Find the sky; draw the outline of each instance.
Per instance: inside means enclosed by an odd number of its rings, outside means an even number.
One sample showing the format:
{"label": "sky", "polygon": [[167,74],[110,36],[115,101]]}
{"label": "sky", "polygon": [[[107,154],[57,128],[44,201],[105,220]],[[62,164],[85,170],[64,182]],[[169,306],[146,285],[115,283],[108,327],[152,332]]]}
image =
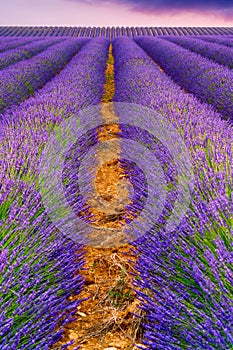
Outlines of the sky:
{"label": "sky", "polygon": [[165,27],[200,26],[204,27],[219,26],[233,27],[233,0],[127,0],[24,0],[0,0],[0,26],[10,25],[27,26],[102,26],[154,26]]}

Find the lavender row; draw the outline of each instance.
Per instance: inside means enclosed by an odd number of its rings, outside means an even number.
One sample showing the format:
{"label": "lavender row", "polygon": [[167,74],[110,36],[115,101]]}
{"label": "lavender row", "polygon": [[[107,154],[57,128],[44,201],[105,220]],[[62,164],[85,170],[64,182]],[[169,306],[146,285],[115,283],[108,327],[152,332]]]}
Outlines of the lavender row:
{"label": "lavender row", "polygon": [[206,42],[198,38],[186,37],[182,37],[166,36],[165,39],[181,46],[184,48],[196,53],[200,54],[201,56],[206,57],[212,60],[213,61],[225,66],[228,66],[231,70],[233,67],[233,48],[227,47],[223,45],[218,44],[209,42]]}
{"label": "lavender row", "polygon": [[[2,350],[15,349],[43,349],[47,350],[61,338],[64,324],[74,319],[77,306],[82,300],[69,301],[70,296],[79,294],[83,286],[83,281],[78,273],[82,267],[84,262],[81,244],[74,242],[59,232],[50,220],[42,203],[42,199],[38,187],[38,177],[41,153],[55,125],[59,125],[64,118],[72,113],[76,113],[82,108],[99,103],[103,94],[105,79],[104,73],[108,54],[109,41],[105,39],[94,39],[89,41],[62,71],[33,97],[22,103],[17,107],[7,111],[3,116],[1,126],[2,132],[1,153],[3,157],[1,177],[2,186],[1,191],[1,251],[0,258],[1,280],[0,299],[4,309],[0,316],[0,346]],[[64,345],[62,349],[68,347]]]}
{"label": "lavender row", "polygon": [[4,41],[0,43],[0,52],[2,52],[22,46],[31,42],[35,40],[34,39],[38,40],[38,38],[15,38],[12,40],[9,38],[5,38],[5,40]]}
{"label": "lavender row", "polygon": [[0,37],[0,44],[9,43],[12,41],[15,41],[15,39],[18,40],[20,40],[20,37]]}
{"label": "lavender row", "polygon": [[229,47],[233,47],[233,38],[229,36],[230,37],[214,36],[200,36],[200,38],[201,40],[213,43],[224,45]]}
{"label": "lavender row", "polygon": [[[145,313],[143,343],[150,349],[169,349],[173,350],[184,349],[230,349],[233,342],[232,330],[233,324],[233,291],[232,286],[233,280],[232,257],[233,248],[232,229],[232,166],[233,162],[232,145],[233,139],[232,126],[219,115],[212,107],[199,101],[193,95],[186,93],[151,60],[151,65],[147,55],[134,41],[127,38],[118,38],[113,43],[113,51],[115,59],[115,102],[125,102],[143,105],[152,109],[174,126],[188,149],[194,172],[194,184],[191,201],[186,214],[173,232],[167,232],[163,223],[167,220],[166,216],[150,230],[144,233],[138,231],[138,237],[142,237],[134,244],[139,257],[136,267],[135,285],[142,309]],[[122,133],[126,137],[137,139],[138,131],[128,133],[127,127]],[[146,133],[141,133],[144,137],[142,144],[151,146],[151,142]],[[148,129],[153,130],[154,121],[148,119]],[[145,169],[151,169],[151,163],[145,158]],[[168,206],[171,215],[173,208]],[[133,180],[136,175],[129,174]],[[174,198],[170,198],[171,205]]]}
{"label": "lavender row", "polygon": [[86,42],[86,40],[74,39],[67,39],[66,41],[56,44],[35,56],[25,61],[19,62],[12,66],[5,69],[0,72],[0,97],[1,95],[0,104],[0,113],[3,113],[4,110],[14,104],[17,104],[32,95],[59,72],[66,64],[80,49]]}
{"label": "lavender row", "polygon": [[36,41],[25,45],[15,49],[9,50],[0,54],[0,69],[6,68],[8,66],[15,63],[25,59],[28,59],[53,45],[58,43],[65,39],[48,38],[47,39]]}
{"label": "lavender row", "polygon": [[232,28],[228,28],[210,27],[211,28],[203,27],[155,27],[150,27],[16,27],[0,27],[0,37],[1,35],[12,37],[13,35],[18,37],[33,36],[82,36],[89,37],[104,36],[108,38],[113,38],[123,35],[134,37],[140,35],[205,35],[212,36],[216,35],[227,36],[233,33]]}
{"label": "lavender row", "polygon": [[202,101],[211,104],[226,118],[232,118],[233,112],[233,97],[232,93],[233,79],[233,72],[229,69],[211,61],[210,60],[170,42],[157,38],[141,37],[134,40],[161,66],[161,67],[172,79],[186,90],[192,93]]}

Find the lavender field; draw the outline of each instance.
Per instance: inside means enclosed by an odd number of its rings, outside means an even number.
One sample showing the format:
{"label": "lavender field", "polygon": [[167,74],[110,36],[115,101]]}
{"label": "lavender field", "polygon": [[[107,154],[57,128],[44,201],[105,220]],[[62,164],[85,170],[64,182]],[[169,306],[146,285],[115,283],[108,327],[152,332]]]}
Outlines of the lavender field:
{"label": "lavender field", "polygon": [[[110,102],[118,115],[116,138],[130,140],[145,146],[159,162],[167,191],[159,219],[148,214],[150,229],[143,223],[136,228],[135,240],[129,242],[137,259],[133,277],[133,288],[139,305],[142,331],[139,344],[130,349],[187,349],[228,350],[233,349],[233,114],[233,28],[131,28],[31,27],[0,27],[0,152],[1,156],[0,193],[0,350],[74,349],[72,339],[61,345],[55,345],[63,339],[64,327],[77,317],[77,309],[82,303],[82,293],[85,283],[81,272],[85,264],[85,242],[75,240],[60,231],[51,218],[44,204],[40,181],[41,164],[45,148],[54,132],[69,118],[89,109],[95,110]],[[151,134],[156,122],[143,113],[140,127],[131,127],[128,106],[124,115],[120,115],[120,105],[141,106],[162,117],[175,130],[174,149],[180,146],[175,143],[181,140],[187,152],[190,162],[184,164],[192,169],[192,185],[190,191],[190,202],[174,228],[169,231],[166,224],[174,209],[179,192],[179,176],[173,149],[166,150],[166,140],[159,140]],[[92,225],[94,220],[77,185],[79,165],[89,150],[100,142],[98,127],[93,127],[75,143],[75,148],[67,153],[62,184],[76,216]],[[155,188],[149,193],[149,180],[144,173],[155,173],[151,159],[138,154],[138,162],[127,161],[127,147],[121,147],[120,154],[124,174],[133,189],[131,203],[123,214],[125,227],[141,212],[150,195],[153,203],[159,195]],[[83,124],[92,126],[94,115],[90,112]],[[110,60],[115,69],[110,75],[108,69]],[[99,125],[108,124],[105,120],[97,120]]]}
{"label": "lavender field", "polygon": [[112,39],[119,36],[128,36],[133,37],[143,35],[150,35],[154,36],[163,35],[228,35],[233,35],[233,31],[232,27],[162,27],[94,27],[96,26],[88,27],[73,27],[61,26],[57,27],[51,26],[45,26],[21,27],[13,26],[1,27],[0,25],[0,36],[14,37],[41,36],[59,36],[92,37],[103,36]]}

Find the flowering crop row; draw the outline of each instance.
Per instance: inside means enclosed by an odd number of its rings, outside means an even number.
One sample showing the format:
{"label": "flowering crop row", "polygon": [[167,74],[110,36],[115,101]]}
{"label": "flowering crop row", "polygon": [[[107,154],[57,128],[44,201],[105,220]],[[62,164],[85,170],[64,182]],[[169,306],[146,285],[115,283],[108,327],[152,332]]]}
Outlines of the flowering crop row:
{"label": "flowering crop row", "polygon": [[4,38],[5,40],[0,43],[0,52],[2,52],[19,47],[34,41],[37,40],[41,40],[41,38],[34,38],[30,37],[28,38],[12,38],[14,39],[8,38]]}
{"label": "flowering crop row", "polygon": [[[18,42],[16,41],[20,42],[20,38],[21,40],[25,38],[17,37],[6,37],[2,36],[4,37],[0,37],[0,44],[4,44],[8,43],[9,44],[11,42]],[[28,39],[30,42],[30,38],[27,38],[26,39]]]}
{"label": "flowering crop row", "polygon": [[[226,121],[210,106],[202,103],[192,95],[185,92],[160,69],[133,40],[126,38],[117,38],[113,43],[113,52],[115,57],[116,91],[114,99],[117,102],[132,102],[152,108],[167,119],[168,123],[172,123],[182,137],[190,153],[195,179],[191,202],[186,215],[175,230],[169,233],[161,226],[156,225],[134,244],[140,254],[136,268],[135,286],[138,290],[138,297],[142,302],[141,307],[146,313],[143,323],[145,327],[143,342],[150,349],[169,349],[173,350],[184,349],[231,349],[233,342],[233,288],[233,278],[232,199],[231,194],[233,189],[232,166],[233,162],[232,145],[232,125]],[[143,144],[152,144],[145,133]],[[151,164],[145,160],[145,167],[150,170]],[[137,132],[133,136],[131,131],[131,138],[137,138]]]}
{"label": "flowering crop row", "polygon": [[46,39],[42,39],[25,45],[11,50],[7,50],[7,51],[0,54],[0,69],[6,68],[8,66],[22,60],[27,59],[41,52],[51,46],[65,39],[47,38]]}
{"label": "flowering crop row", "polygon": [[220,64],[227,66],[232,69],[233,67],[233,45],[231,49],[231,47],[227,47],[223,45],[209,42],[206,42],[197,38],[170,36],[166,36],[165,39],[181,46],[186,49],[188,49],[193,52],[197,53],[214,61]]}
{"label": "flowering crop row", "polygon": [[205,41],[214,43],[219,44],[225,45],[226,46],[233,47],[233,38],[229,36],[230,37],[214,36],[201,36],[200,39]]}
{"label": "flowering crop row", "polygon": [[14,36],[18,37],[33,36],[72,36],[79,37],[83,36],[88,37],[104,36],[110,39],[120,36],[124,35],[128,36],[133,37],[140,35],[186,35],[206,35],[211,36],[218,35],[227,36],[233,34],[233,29],[229,27],[228,28],[220,27],[160,27],[90,27],[49,27],[0,27],[0,36],[6,36],[10,37]]}
{"label": "flowering crop row", "polygon": [[67,40],[52,46],[52,47],[25,61],[19,62],[14,65],[4,69],[0,73],[0,114],[7,108],[14,104],[16,104],[33,94],[47,82],[57,74],[74,55],[74,54],[78,52],[85,42],[85,39],[67,39]]}
{"label": "flowering crop row", "polygon": [[[0,202],[1,208],[1,237],[0,260],[1,279],[0,300],[5,309],[0,315],[0,350],[27,349],[46,350],[60,339],[62,332],[62,326],[72,319],[80,300],[68,301],[69,296],[80,294],[83,283],[78,273],[83,265],[83,256],[80,244],[75,243],[58,231],[47,215],[42,203],[38,185],[38,176],[41,152],[55,126],[72,113],[77,113],[80,109],[100,102],[105,81],[104,72],[107,60],[109,41],[105,39],[93,39],[85,44],[79,52],[58,75],[32,97],[3,114],[1,123],[2,135],[1,141],[2,169],[0,181],[2,185]],[[66,348],[65,344],[62,349]]]}
{"label": "flowering crop row", "polygon": [[163,68],[167,74],[171,76],[173,80],[183,87],[187,91],[192,93],[202,101],[212,104],[224,117],[232,118],[233,112],[233,93],[232,89],[233,83],[233,72],[228,68],[220,65],[211,61],[210,60],[170,42],[158,38],[146,37],[141,37],[134,40]]}

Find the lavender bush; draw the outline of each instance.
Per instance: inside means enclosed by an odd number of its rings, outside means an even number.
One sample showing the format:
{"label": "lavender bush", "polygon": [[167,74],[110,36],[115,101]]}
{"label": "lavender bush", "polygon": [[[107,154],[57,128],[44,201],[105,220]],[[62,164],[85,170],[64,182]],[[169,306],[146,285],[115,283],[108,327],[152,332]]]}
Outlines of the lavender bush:
{"label": "lavender bush", "polygon": [[40,53],[32,58],[25,61],[19,62],[12,66],[4,69],[0,73],[0,114],[7,108],[14,104],[17,104],[31,95],[57,74],[65,65],[80,49],[86,42],[85,40],[73,39],[67,39],[67,40],[52,46],[52,47],[45,50],[44,52]]}
{"label": "lavender bush", "polygon": [[[34,38],[4,38],[0,44],[0,52],[2,52],[22,46],[26,44],[28,44],[33,41],[34,41]],[[35,39],[38,40],[38,38]]]}
{"label": "lavender bush", "polygon": [[55,44],[65,39],[47,38],[47,39],[37,40],[34,42],[24,45],[21,47],[15,49],[9,50],[5,52],[0,54],[0,69],[6,68],[8,66],[22,60],[27,59],[37,54]]}
{"label": "lavender bush", "polygon": [[4,180],[4,186],[1,198],[1,253],[0,257],[1,279],[0,299],[3,307],[0,320],[1,327],[0,334],[0,344],[2,350],[17,349],[48,349],[63,335],[62,326],[71,319],[80,300],[68,302],[69,296],[80,293],[83,283],[79,274],[75,276],[83,264],[83,255],[80,251],[81,246],[66,239],[58,232],[48,219],[41,204],[40,196],[33,186],[24,181],[18,180]]}
{"label": "lavender bush", "polygon": [[[117,102],[132,102],[150,107],[168,119],[177,129],[189,150],[195,176],[195,180],[191,203],[187,213],[176,229],[168,234],[160,222],[154,223],[154,227],[135,243],[136,251],[140,253],[136,268],[135,285],[142,309],[146,312],[143,322],[144,330],[143,343],[150,349],[210,349],[232,349],[233,339],[233,271],[232,267],[233,251],[232,226],[232,193],[233,187],[232,166],[233,162],[232,145],[232,127],[230,123],[221,119],[220,115],[209,105],[201,103],[193,96],[186,93],[162,71],[153,61],[149,62],[144,51],[140,49],[130,38],[116,38],[113,43],[113,51],[115,59],[116,87],[114,99]],[[150,144],[150,139],[144,134],[144,144]],[[150,163],[145,160],[145,167],[150,168]],[[131,63],[127,66],[127,56]],[[138,178],[138,188],[142,187]],[[132,58],[135,51],[135,60]]]}
{"label": "lavender bush", "polygon": [[192,93],[202,101],[212,104],[224,117],[232,118],[233,112],[233,94],[232,90],[233,82],[233,72],[229,69],[211,61],[210,60],[188,50],[182,48],[175,44],[158,38],[148,37],[141,37],[135,39],[138,44],[158,63],[165,72],[171,76],[173,80],[183,87],[187,91]]}
{"label": "lavender bush", "polygon": [[123,35],[128,35],[126,36],[133,37],[139,35],[151,35],[155,36],[162,35],[186,35],[191,36],[199,35],[211,37],[220,36],[223,38],[232,36],[233,33],[232,28],[216,27],[208,27],[210,28],[202,27],[178,27],[174,28],[168,27],[122,27],[87,27],[65,27],[59,26],[61,27],[0,27],[0,36],[6,36],[10,38],[17,37],[29,36],[34,37],[57,36],[85,36],[87,37],[104,36],[110,39],[118,36],[117,32],[122,31]]}
{"label": "lavender bush", "polygon": [[224,36],[226,37],[220,36],[200,36],[200,38],[201,40],[213,43],[220,44],[230,47],[233,47],[233,38],[229,36]]}
{"label": "lavender bush", "polygon": [[181,46],[184,48],[196,53],[200,54],[201,56],[206,57],[219,64],[227,66],[232,69],[233,67],[233,48],[227,47],[223,45],[209,42],[205,42],[199,38],[185,37],[170,36],[166,36],[165,39]]}
{"label": "lavender bush", "polygon": [[[81,245],[72,241],[58,232],[56,228],[50,220],[42,203],[38,185],[41,152],[55,126],[72,113],[76,113],[86,106],[99,103],[102,96],[105,79],[104,74],[107,58],[109,42],[107,39],[93,39],[87,43],[73,59],[67,65],[62,72],[31,98],[3,114],[1,124],[2,133],[1,140],[2,167],[4,171],[0,173],[1,193],[0,203],[1,209],[1,236],[0,259],[1,281],[0,300],[4,308],[1,313],[0,320],[0,346],[1,350],[18,349],[48,349],[60,339],[63,333],[62,326],[74,318],[75,309],[81,300],[69,301],[70,296],[79,294],[83,285],[83,281],[78,273],[82,267],[84,262]],[[63,350],[69,345],[65,344]]]}

